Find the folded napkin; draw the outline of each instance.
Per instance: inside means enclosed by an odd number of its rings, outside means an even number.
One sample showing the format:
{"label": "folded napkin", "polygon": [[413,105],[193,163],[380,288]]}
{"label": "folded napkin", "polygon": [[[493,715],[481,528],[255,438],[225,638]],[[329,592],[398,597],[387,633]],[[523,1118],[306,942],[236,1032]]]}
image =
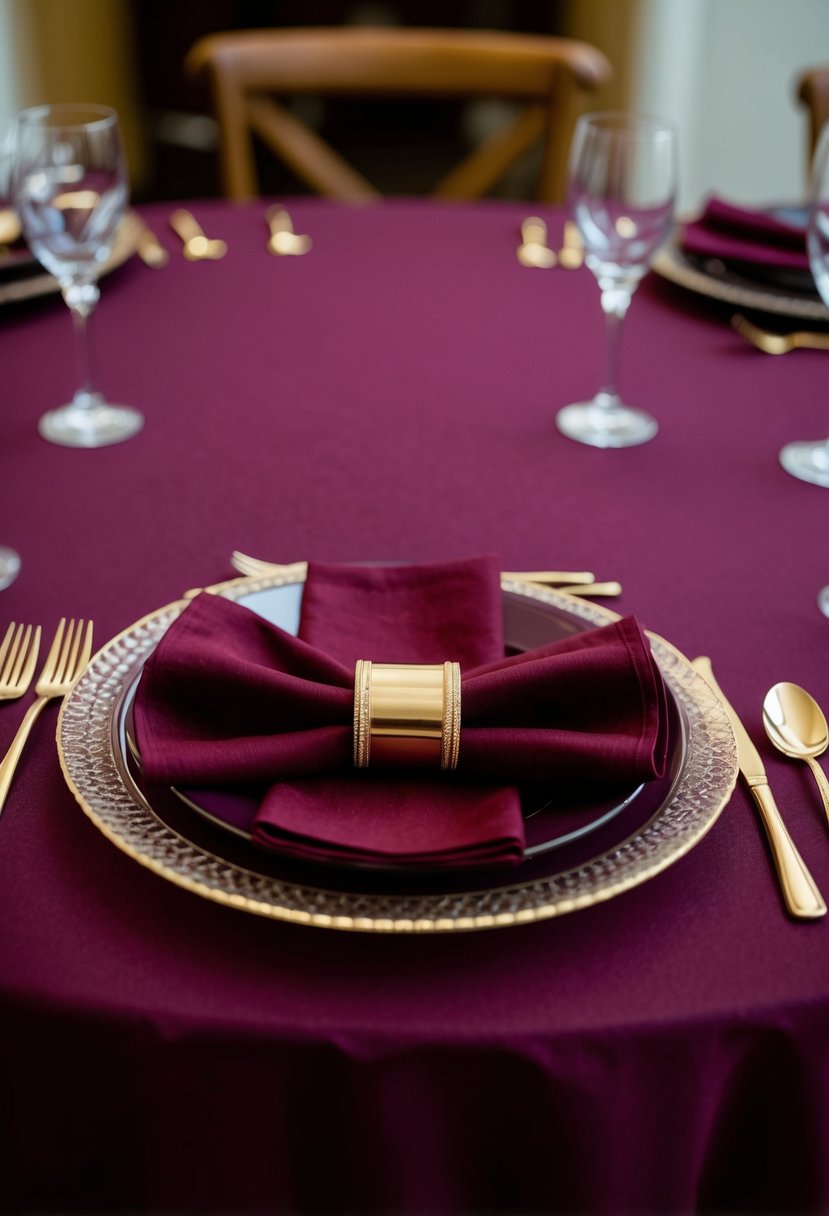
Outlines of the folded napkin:
{"label": "folded napkin", "polygon": [[786,221],[768,211],[735,206],[713,195],[708,199],[701,217],[696,221],[685,225],[682,240],[682,249],[698,256],[716,257],[725,261],[751,263],[765,266],[809,271],[804,227]]}
{"label": "folded napkin", "polygon": [[[521,859],[523,832],[517,783],[582,779],[612,784],[639,783],[663,772],[666,742],[663,682],[644,635],[634,618],[582,633],[525,654],[504,658],[498,565],[493,558],[468,561],[404,567],[335,567],[309,564],[298,637],[293,637],[236,603],[207,594],[196,598],[173,624],[144,668],[135,703],[134,720],[143,771],[149,780],[201,787],[261,784],[264,789],[253,838],[284,852],[318,859],[389,860],[409,865],[456,865]],[[357,772],[352,768],[354,662],[360,657],[379,662],[461,663],[463,719],[457,772],[431,775]]]}

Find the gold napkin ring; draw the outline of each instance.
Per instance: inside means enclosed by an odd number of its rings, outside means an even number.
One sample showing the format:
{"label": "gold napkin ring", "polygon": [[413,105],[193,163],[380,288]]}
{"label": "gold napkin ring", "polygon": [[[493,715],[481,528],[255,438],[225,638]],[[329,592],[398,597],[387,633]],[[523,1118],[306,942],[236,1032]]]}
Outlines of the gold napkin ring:
{"label": "gold napkin ring", "polygon": [[459,663],[450,661],[434,665],[410,664],[381,664],[358,659],[355,669],[354,696],[354,739],[353,762],[356,768],[365,768],[376,762],[398,766],[438,766],[443,770],[454,770],[458,763],[461,716],[461,681]]}

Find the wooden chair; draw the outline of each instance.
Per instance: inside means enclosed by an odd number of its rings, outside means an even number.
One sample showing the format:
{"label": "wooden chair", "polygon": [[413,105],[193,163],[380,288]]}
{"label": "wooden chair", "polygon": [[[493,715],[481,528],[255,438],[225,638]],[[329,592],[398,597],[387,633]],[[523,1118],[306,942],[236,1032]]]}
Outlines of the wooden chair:
{"label": "wooden chair", "polygon": [[809,129],[808,163],[811,164],[822,127],[829,118],[829,66],[808,69],[800,75],[797,82],[797,99],[808,111]]}
{"label": "wooden chair", "polygon": [[537,143],[544,144],[537,198],[555,202],[563,197],[567,159],[573,127],[586,95],[600,88],[613,72],[605,55],[589,44],[571,39],[490,31],[457,31],[417,28],[321,27],[218,33],[199,39],[184,62],[188,74],[208,80],[219,128],[219,153],[222,187],[227,198],[242,200],[258,195],[252,134],[256,135],[314,191],[343,201],[360,202],[379,197],[378,191],[325,141],[277,99],[295,95],[432,98],[498,98],[525,103],[514,121],[485,140],[439,183],[432,195],[446,199],[468,199],[485,195],[515,161]]}

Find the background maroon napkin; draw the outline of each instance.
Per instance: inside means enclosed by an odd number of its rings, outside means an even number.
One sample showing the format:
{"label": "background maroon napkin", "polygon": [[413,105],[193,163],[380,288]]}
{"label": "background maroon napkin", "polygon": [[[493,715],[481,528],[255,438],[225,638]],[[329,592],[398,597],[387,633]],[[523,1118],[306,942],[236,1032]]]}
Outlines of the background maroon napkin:
{"label": "background maroon napkin", "polygon": [[804,228],[781,219],[767,210],[738,207],[714,196],[709,199],[699,220],[685,225],[682,238],[682,248],[686,251],[700,256],[717,257],[725,261],[738,261],[766,266],[809,271],[809,263],[806,249]]}
{"label": "background maroon napkin", "polygon": [[[136,734],[146,777],[191,786],[270,783],[257,816],[255,840],[306,857],[438,865],[517,860],[521,855],[523,831],[517,790],[498,783],[575,778],[637,783],[662,771],[665,749],[664,688],[646,641],[633,618],[504,660],[498,568],[494,558],[417,567],[333,567],[310,564],[297,639],[236,604],[207,594],[194,601],[169,630],[146,666],[135,703]],[[352,767],[353,664],[359,656],[382,662],[439,662],[450,656],[461,663],[463,683],[459,772],[431,777],[355,773]],[[468,785],[470,777],[496,785]]]}

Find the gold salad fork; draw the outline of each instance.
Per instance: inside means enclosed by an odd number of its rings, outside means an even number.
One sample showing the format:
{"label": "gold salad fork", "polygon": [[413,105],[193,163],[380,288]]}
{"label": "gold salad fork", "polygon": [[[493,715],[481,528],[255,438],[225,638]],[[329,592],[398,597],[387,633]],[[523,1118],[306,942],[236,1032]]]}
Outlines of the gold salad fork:
{"label": "gold salad fork", "polygon": [[2,811],[17,765],[31,729],[48,700],[66,695],[70,690],[75,680],[85,668],[91,656],[93,624],[89,622],[70,620],[67,625],[66,618],[61,618],[54,640],[35,687],[36,699],[28,709],[7,753],[0,765],[0,811]]}
{"label": "gold salad fork", "polygon": [[[597,583],[592,572],[580,571],[529,571],[525,572],[504,572],[503,577],[515,581],[555,586],[556,590],[574,595],[609,597],[621,595],[621,585],[616,581]],[[231,557],[231,565],[244,576],[254,577],[276,573],[289,573],[303,576],[307,566],[307,562],[298,562],[285,565],[266,561],[235,550]]]}
{"label": "gold salad fork", "polygon": [[41,627],[25,626],[11,622],[0,647],[0,701],[16,699],[22,696],[28,689],[32,679],[38,655],[41,637]]}
{"label": "gold salad fork", "polygon": [[777,333],[763,329],[740,314],[735,314],[732,318],[732,326],[742,336],[756,347],[765,353],[775,355],[784,354],[796,348],[803,348],[829,350],[829,334],[809,331],[794,331],[786,333]]}

